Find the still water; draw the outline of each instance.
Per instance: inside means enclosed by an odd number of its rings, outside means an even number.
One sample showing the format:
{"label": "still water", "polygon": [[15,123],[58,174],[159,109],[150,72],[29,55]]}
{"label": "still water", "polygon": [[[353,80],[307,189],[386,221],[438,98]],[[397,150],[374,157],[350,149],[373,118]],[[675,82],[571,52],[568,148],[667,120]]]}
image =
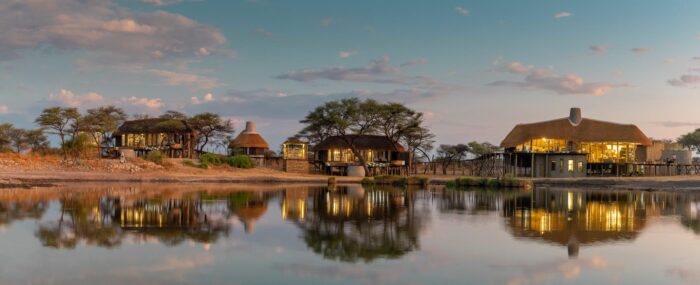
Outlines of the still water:
{"label": "still water", "polygon": [[575,189],[538,189],[530,191],[447,190],[443,188],[408,190],[385,188],[339,187],[213,186],[114,185],[108,186],[77,186],[64,189],[0,190],[0,284],[391,284],[700,284],[700,192],[673,192],[599,191]]}

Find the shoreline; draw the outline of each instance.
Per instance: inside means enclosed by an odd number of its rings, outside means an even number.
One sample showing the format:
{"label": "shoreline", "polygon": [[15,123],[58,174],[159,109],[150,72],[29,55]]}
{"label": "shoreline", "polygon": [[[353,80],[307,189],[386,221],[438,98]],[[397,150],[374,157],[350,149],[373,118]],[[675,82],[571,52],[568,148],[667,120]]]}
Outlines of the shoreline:
{"label": "shoreline", "polygon": [[[328,185],[328,180],[330,176],[297,174],[268,170],[239,172],[193,173],[173,173],[165,171],[138,173],[129,173],[94,171],[61,171],[39,170],[30,171],[24,170],[11,171],[7,170],[0,170],[0,188],[26,188],[59,186],[63,184],[92,183],[151,183],[174,184],[265,184],[273,185],[284,184],[301,184]],[[531,179],[535,188],[582,188],[643,190],[647,191],[666,190],[700,190],[700,176],[665,176],[661,177],[598,177],[576,178],[539,178]],[[446,185],[449,181],[453,181],[459,176],[427,176],[429,185]],[[364,177],[345,177],[335,176],[336,184],[343,185],[361,184]]]}

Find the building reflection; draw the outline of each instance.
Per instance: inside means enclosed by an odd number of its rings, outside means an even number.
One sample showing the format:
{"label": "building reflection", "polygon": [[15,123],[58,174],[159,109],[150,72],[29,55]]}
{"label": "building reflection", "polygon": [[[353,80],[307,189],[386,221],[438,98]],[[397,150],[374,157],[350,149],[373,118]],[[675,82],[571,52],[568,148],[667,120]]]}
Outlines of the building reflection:
{"label": "building reflection", "polygon": [[349,186],[349,187],[325,188],[308,191],[308,197],[302,197],[306,193],[295,190],[285,191],[285,196],[282,201],[282,217],[296,224],[301,229],[303,240],[312,251],[328,259],[346,262],[370,262],[379,258],[398,258],[419,248],[419,234],[429,213],[423,213],[414,206],[414,192],[395,189],[390,190],[366,189],[360,186]]}
{"label": "building reflection", "polygon": [[246,233],[252,233],[256,220],[266,213],[268,195],[261,192],[243,192],[221,193],[194,192],[180,195],[154,195],[150,196],[138,195],[69,194],[57,198],[59,206],[59,215],[54,219],[44,220],[40,222],[36,235],[44,246],[59,248],[73,248],[81,242],[102,247],[118,247],[127,237],[133,240],[147,242],[156,240],[160,243],[171,246],[178,245],[185,241],[207,244],[214,243],[220,238],[229,236],[235,219],[239,220],[243,225]]}
{"label": "building reflection", "polygon": [[622,242],[634,240],[647,225],[650,218],[666,215],[683,215],[682,209],[687,205],[690,194],[686,193],[681,194],[665,192],[661,193],[638,191],[577,191],[555,190],[536,190],[530,195],[507,200],[503,212],[507,230],[514,236],[518,238],[529,239],[565,246],[570,257],[577,257],[581,247],[613,242]]}

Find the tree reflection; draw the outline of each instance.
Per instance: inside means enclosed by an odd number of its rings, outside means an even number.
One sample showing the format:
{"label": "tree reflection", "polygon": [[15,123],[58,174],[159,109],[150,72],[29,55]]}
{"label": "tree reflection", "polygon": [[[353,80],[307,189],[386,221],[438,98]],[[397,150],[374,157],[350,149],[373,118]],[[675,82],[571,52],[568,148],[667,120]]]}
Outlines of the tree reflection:
{"label": "tree reflection", "polygon": [[411,192],[395,190],[364,189],[360,186],[325,189],[320,189],[313,191],[303,214],[288,215],[302,231],[302,236],[308,247],[325,258],[347,262],[355,262],[359,261],[370,262],[379,258],[398,258],[419,248],[419,236],[427,213],[417,213],[413,203],[414,199]]}
{"label": "tree reflection", "polygon": [[153,238],[166,245],[173,246],[188,240],[200,243],[213,243],[223,236],[228,236],[231,226],[228,220],[230,215],[226,200],[202,200],[199,195],[179,198],[164,198],[159,196],[148,198],[118,197],[91,195],[70,195],[59,198],[60,207],[58,216],[55,220],[41,221],[35,235],[45,247],[71,249],[82,243],[108,248],[119,246],[126,237],[147,241]]}

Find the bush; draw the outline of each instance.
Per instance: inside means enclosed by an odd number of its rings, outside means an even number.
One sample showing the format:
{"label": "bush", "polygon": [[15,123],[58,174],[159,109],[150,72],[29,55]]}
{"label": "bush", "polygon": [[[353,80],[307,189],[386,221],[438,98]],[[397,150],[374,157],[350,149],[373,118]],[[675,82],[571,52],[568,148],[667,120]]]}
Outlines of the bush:
{"label": "bush", "polygon": [[62,149],[65,154],[73,158],[81,158],[86,157],[92,147],[91,144],[91,139],[85,134],[79,134],[72,139],[67,141],[62,145]]}
{"label": "bush", "polygon": [[234,155],[236,156],[229,157],[226,161],[227,164],[233,167],[240,168],[250,169],[255,167],[255,163],[247,156],[243,155]]}
{"label": "bush", "polygon": [[146,155],[145,160],[152,162],[159,165],[164,165],[166,157],[166,155],[162,152],[158,150],[153,150],[155,151],[151,151]]}
{"label": "bush", "polygon": [[219,155],[209,153],[202,155],[200,158],[200,163],[203,165],[221,165],[222,163],[222,161]]}
{"label": "bush", "polygon": [[424,187],[428,186],[429,182],[427,177],[421,176],[412,176],[408,178],[408,184],[411,185],[417,185],[423,187]]}
{"label": "bush", "polygon": [[375,185],[375,180],[369,177],[366,177],[362,179],[361,184],[366,186],[370,186]]}
{"label": "bush", "polygon": [[182,161],[183,165],[193,167],[197,167],[197,166],[192,160],[186,159]]}
{"label": "bush", "polygon": [[331,185],[335,185],[336,183],[336,177],[332,176],[330,177],[328,177],[328,184]]}

